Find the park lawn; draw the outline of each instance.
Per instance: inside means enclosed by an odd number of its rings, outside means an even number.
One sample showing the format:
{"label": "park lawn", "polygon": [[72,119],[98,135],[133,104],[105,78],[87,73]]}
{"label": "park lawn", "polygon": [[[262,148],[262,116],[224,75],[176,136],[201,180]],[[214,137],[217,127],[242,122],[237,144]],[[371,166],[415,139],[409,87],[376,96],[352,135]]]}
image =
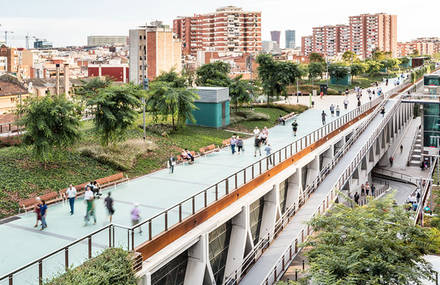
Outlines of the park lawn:
{"label": "park lawn", "polygon": [[[92,157],[81,155],[76,149],[89,145],[99,144],[99,139],[94,130],[93,121],[82,121],[80,141],[69,151],[62,152],[61,157],[48,164],[46,168],[40,163],[33,160],[31,148],[23,146],[15,146],[0,148],[0,218],[18,213],[18,201],[53,191],[57,191],[66,187],[71,183],[75,185],[99,178],[111,175],[122,171],[112,164],[98,161]],[[154,142],[157,146],[156,150],[137,157],[133,168],[123,171],[126,174],[131,178],[147,174],[162,168],[166,166],[166,162],[171,153],[175,155],[180,153],[183,148],[196,151],[203,147],[213,144],[221,146],[223,140],[231,137],[232,133],[222,129],[217,129],[194,126],[187,126],[165,137],[147,131],[147,140]],[[269,121],[251,121],[243,122],[236,124],[250,133],[256,125],[260,128],[273,126],[279,116],[287,114],[287,112],[276,108],[258,108],[254,110],[271,116]],[[142,127],[138,123],[134,128],[129,130],[125,139],[134,139],[143,137]],[[139,118],[142,122],[142,113]]]}
{"label": "park lawn", "polygon": [[263,113],[269,116],[271,118],[268,120],[258,120],[242,121],[228,126],[228,129],[232,130],[236,130],[242,132],[251,133],[256,126],[260,129],[266,127],[270,128],[277,124],[277,121],[280,115],[283,116],[289,113],[288,112],[277,108],[265,108],[255,107],[254,111],[259,113]]}

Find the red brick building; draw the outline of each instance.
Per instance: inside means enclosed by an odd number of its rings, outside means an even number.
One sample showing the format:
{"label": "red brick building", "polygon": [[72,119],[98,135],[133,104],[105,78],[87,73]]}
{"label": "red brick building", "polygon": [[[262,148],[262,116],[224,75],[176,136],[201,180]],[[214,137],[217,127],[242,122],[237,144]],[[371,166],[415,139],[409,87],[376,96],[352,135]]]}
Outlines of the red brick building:
{"label": "red brick building", "polygon": [[253,54],[261,51],[261,12],[247,12],[239,8],[231,6],[221,8],[217,9],[215,13],[195,15],[191,17],[179,17],[173,21],[173,31],[177,37],[182,40],[182,54],[196,56],[198,51],[213,51],[222,53],[235,54],[249,53]]}

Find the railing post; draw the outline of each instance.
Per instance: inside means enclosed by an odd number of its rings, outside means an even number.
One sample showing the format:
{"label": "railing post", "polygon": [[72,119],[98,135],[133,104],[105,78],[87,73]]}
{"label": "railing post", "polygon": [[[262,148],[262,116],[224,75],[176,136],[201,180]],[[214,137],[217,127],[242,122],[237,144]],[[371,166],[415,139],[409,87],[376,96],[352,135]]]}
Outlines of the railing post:
{"label": "railing post", "polygon": [[13,275],[9,275],[9,279],[8,277],[9,281],[9,285],[13,285]]}
{"label": "railing post", "polygon": [[38,263],[39,279],[39,285],[42,285],[43,283],[43,267],[42,260],[39,260]]}
{"label": "railing post", "polygon": [[226,178],[225,181],[225,193],[226,195],[229,194],[229,178]]}
{"label": "railing post", "polygon": [[151,242],[152,238],[152,223],[151,218],[148,222],[149,235],[149,239]]}
{"label": "railing post", "polygon": [[294,253],[296,254],[298,251],[298,239],[295,239],[294,248]]}
{"label": "railing post", "polygon": [[92,239],[90,235],[88,238],[88,258],[90,259],[92,256]]}
{"label": "railing post", "polygon": [[109,248],[113,247],[112,246],[112,242],[111,240],[112,236],[111,234],[112,232],[111,231],[112,225],[109,225]]}
{"label": "railing post", "polygon": [[179,215],[179,222],[182,222],[182,205],[183,204],[179,203],[179,209],[178,207]]}
{"label": "railing post", "polygon": [[261,176],[262,172],[262,163],[260,159],[259,161],[259,173]]}
{"label": "railing post", "polygon": [[67,246],[64,251],[65,255],[65,271],[68,271],[69,267],[69,250]]}
{"label": "railing post", "polygon": [[252,181],[254,178],[254,164],[252,164]]}
{"label": "railing post", "polygon": [[192,200],[192,214],[195,214],[195,198],[193,195]]}
{"label": "railing post", "polygon": [[215,186],[215,199],[217,202],[218,198],[218,182]]}
{"label": "railing post", "polygon": [[205,190],[204,193],[204,206],[206,209],[207,205],[207,190]]}
{"label": "railing post", "polygon": [[[165,211],[164,216],[164,222],[165,224],[164,223],[165,232],[168,228],[168,211]],[[132,234],[134,232],[133,230]]]}
{"label": "railing post", "polygon": [[134,251],[134,229],[131,229],[131,239],[132,251]]}
{"label": "railing post", "polygon": [[239,188],[238,187],[238,179],[237,181],[238,177],[237,179],[237,173],[235,173],[235,189]]}
{"label": "railing post", "polygon": [[244,179],[243,177],[244,181],[244,184],[246,184],[246,172],[247,168],[245,168],[243,172],[243,175]]}

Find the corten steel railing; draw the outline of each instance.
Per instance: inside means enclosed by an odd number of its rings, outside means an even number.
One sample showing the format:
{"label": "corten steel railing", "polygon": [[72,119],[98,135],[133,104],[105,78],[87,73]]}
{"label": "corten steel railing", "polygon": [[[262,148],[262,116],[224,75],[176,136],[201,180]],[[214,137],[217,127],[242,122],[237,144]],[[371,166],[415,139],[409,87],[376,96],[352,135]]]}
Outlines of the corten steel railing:
{"label": "corten steel railing", "polygon": [[[337,181],[330,192],[323,201],[322,205],[320,205],[314,214],[313,217],[317,214],[321,214],[321,210],[324,212],[328,207],[327,200],[334,201],[335,197],[335,189],[341,189],[345,185],[352,175],[352,174],[361,162],[364,156],[367,155],[371,147],[375,144],[376,140],[389,121],[396,112],[401,103],[401,99],[399,98],[397,103],[394,105],[392,110],[387,112],[384,119],[367,142],[346,169]],[[296,238],[294,242],[284,251],[280,259],[275,264],[266,276],[263,283],[267,285],[277,282],[287,269],[287,265],[291,262],[298,252],[298,243],[302,243],[312,232],[309,226],[306,226]],[[388,100],[384,100],[375,110],[368,121],[371,121],[375,116],[379,114],[380,109]],[[356,135],[358,135],[365,130],[369,123],[370,122],[366,122],[356,131]],[[239,278],[229,284],[234,284],[238,283],[242,276],[240,273]],[[313,186],[312,192],[318,187]]]}
{"label": "corten steel railing", "polygon": [[[38,259],[11,272],[0,277],[0,285],[3,280],[8,280],[10,285],[14,284],[16,277],[24,271],[37,268],[36,272],[39,284],[43,284],[43,278],[47,278],[49,274],[44,274],[45,262],[49,259],[63,252],[67,255],[65,262],[65,266],[59,272],[66,270],[69,266],[71,250],[68,250],[73,246],[87,242],[88,252],[92,252],[93,244],[92,242],[97,235],[107,230],[111,233],[105,243],[97,248],[101,248],[113,247],[116,241],[123,240],[124,238],[116,238],[114,233],[116,229],[123,230],[128,242],[121,247],[133,251],[137,245],[150,241],[159,234],[169,229],[189,217],[206,208],[211,204],[221,199],[280,163],[324,137],[344,126],[371,109],[380,106],[384,99],[380,96],[314,131],[300,138],[275,152],[269,156],[263,158],[229,176],[217,183],[205,189],[133,227],[127,227],[115,224],[108,225]],[[319,182],[314,182],[304,190],[304,194],[301,201],[302,205],[315,189]],[[386,93],[391,94],[402,87],[397,86]],[[136,234],[142,226],[145,233],[141,235]],[[322,182],[322,177],[328,173],[321,173],[322,176],[317,178]],[[336,195],[332,194],[332,199],[334,199]],[[269,163],[270,157],[272,161]],[[124,236],[123,232],[120,236]]]}

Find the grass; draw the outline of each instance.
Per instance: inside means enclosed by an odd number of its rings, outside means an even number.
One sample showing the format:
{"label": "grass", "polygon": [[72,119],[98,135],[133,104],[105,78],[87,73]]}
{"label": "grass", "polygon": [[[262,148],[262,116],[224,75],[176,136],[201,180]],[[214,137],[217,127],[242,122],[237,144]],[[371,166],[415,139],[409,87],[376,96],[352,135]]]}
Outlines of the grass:
{"label": "grass", "polygon": [[[0,147],[0,218],[17,213],[18,209],[18,201],[28,198],[65,188],[71,183],[75,185],[106,176],[122,171],[130,177],[137,177],[165,167],[167,160],[171,154],[179,154],[183,148],[196,151],[203,147],[212,144],[221,145],[223,140],[231,137],[232,133],[222,129],[215,129],[196,126],[187,126],[167,136],[166,138],[152,132],[147,131],[147,140],[154,144],[153,150],[144,150],[139,146],[139,142],[143,135],[142,127],[138,124],[132,129],[128,131],[125,140],[134,147],[128,147],[123,143],[104,149],[99,146],[99,139],[94,130],[93,121],[83,121],[81,127],[82,135],[80,141],[68,151],[63,152],[59,158],[53,162],[49,163],[46,169],[32,158],[31,148],[23,146]],[[256,107],[255,111],[268,115],[270,119],[265,121],[244,121],[227,128],[251,132],[256,125],[261,129],[265,126],[270,127],[274,125],[279,115],[286,115],[287,111],[276,108],[270,108]],[[142,122],[142,113],[138,122]],[[147,117],[147,122],[151,122],[151,118]]]}

